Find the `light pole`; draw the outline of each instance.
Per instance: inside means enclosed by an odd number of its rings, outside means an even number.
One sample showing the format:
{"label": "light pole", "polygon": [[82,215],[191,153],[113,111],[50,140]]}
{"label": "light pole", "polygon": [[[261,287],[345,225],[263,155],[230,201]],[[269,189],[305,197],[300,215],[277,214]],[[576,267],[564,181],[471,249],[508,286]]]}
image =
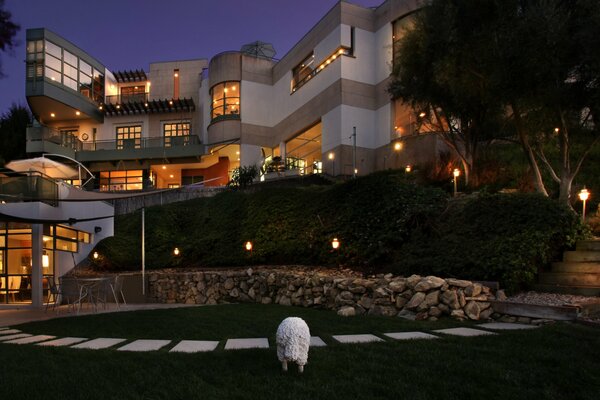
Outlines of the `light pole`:
{"label": "light pole", "polygon": [[583,203],[582,216],[582,220],[585,221],[586,207],[586,202],[588,199],[590,194],[588,190],[584,187],[578,194],[580,199]]}
{"label": "light pole", "polygon": [[456,167],[453,171],[454,180],[453,178],[454,183],[454,187],[453,196],[455,197],[457,193],[457,180],[460,175],[460,170],[457,168]]}
{"label": "light pole", "polygon": [[353,177],[356,178],[357,171],[356,164],[356,127],[353,127],[353,133],[351,136],[351,137],[353,140]]}

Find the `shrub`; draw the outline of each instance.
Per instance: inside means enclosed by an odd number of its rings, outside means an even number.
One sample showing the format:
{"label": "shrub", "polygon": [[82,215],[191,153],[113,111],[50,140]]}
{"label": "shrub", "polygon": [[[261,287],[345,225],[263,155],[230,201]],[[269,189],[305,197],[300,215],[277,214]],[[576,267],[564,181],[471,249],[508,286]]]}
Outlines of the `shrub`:
{"label": "shrub", "polygon": [[548,198],[532,194],[486,194],[451,202],[447,210],[428,228],[415,231],[409,243],[401,249],[403,254],[397,265],[398,270],[405,272],[415,272],[479,280],[499,280],[507,289],[515,290],[531,284],[538,270],[560,255],[560,251],[567,246],[572,246],[584,232],[578,216],[569,209]]}

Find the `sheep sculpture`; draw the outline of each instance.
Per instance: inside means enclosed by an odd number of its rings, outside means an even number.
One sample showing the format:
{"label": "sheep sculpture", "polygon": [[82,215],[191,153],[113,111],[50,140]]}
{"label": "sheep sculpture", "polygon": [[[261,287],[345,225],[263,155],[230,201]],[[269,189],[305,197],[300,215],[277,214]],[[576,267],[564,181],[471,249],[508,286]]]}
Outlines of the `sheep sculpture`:
{"label": "sheep sculpture", "polygon": [[283,371],[288,371],[288,362],[295,362],[298,366],[298,371],[302,373],[307,362],[310,343],[310,334],[309,327],[303,319],[296,317],[288,317],[282,321],[278,328],[276,333],[277,353],[279,361],[281,362]]}

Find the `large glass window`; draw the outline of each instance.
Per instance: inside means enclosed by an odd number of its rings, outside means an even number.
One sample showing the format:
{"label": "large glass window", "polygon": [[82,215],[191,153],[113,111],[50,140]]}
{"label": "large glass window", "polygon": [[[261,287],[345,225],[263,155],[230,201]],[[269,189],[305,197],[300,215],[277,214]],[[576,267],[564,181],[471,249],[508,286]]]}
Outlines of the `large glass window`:
{"label": "large glass window", "polygon": [[143,170],[130,170],[126,171],[110,171],[100,172],[100,191],[114,191],[137,190],[141,190],[143,187]]}
{"label": "large glass window", "polygon": [[240,112],[240,83],[237,81],[230,81],[215,85],[211,91],[211,111],[212,119],[225,118],[239,118]]}
{"label": "large glass window", "polygon": [[164,146],[167,147],[188,145],[190,142],[190,122],[177,122],[173,123],[165,123],[163,126]]}
{"label": "large glass window", "polygon": [[395,64],[398,56],[399,58],[399,53],[400,41],[404,36],[407,30],[408,30],[412,27],[414,22],[412,14],[407,16],[404,16],[396,20],[392,23],[393,37],[392,36],[393,46],[393,61]]}
{"label": "large glass window", "polygon": [[145,85],[141,85],[139,86],[133,86],[121,87],[120,91],[121,95],[121,102],[142,102],[146,101]]}
{"label": "large glass window", "polygon": [[141,149],[141,137],[142,129],[141,125],[136,125],[134,126],[124,126],[116,128],[117,150],[130,149]]}
{"label": "large glass window", "polygon": [[313,51],[311,54],[306,57],[303,61],[293,68],[292,73],[293,77],[292,82],[292,88],[294,88],[304,81],[308,77],[309,77],[314,69],[314,65],[315,61]]}
{"label": "large glass window", "polygon": [[33,41],[28,41],[26,49],[27,55],[27,69],[26,74],[28,79],[38,78],[43,76],[51,81],[62,85],[80,93],[86,97],[100,103],[104,101],[104,73],[94,69],[87,63],[79,58],[74,54],[47,40],[35,40]]}

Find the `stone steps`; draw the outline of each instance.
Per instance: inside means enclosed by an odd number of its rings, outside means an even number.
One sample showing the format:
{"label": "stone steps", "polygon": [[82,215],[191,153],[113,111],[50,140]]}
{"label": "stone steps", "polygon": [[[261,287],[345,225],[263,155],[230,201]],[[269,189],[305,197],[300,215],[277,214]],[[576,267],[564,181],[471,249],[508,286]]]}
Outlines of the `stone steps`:
{"label": "stone steps", "polygon": [[539,279],[539,284],[544,284],[568,286],[600,286],[600,273],[569,272],[549,272],[547,273],[540,274]]}
{"label": "stone steps", "polygon": [[538,274],[538,284],[534,285],[534,289],[538,291],[556,293],[589,296],[600,296],[600,240],[586,240],[577,242],[576,251],[565,251],[563,254],[563,261],[551,263],[551,272],[543,272]]}
{"label": "stone steps", "polygon": [[576,248],[579,252],[579,250],[584,251],[600,251],[600,240],[581,240],[583,241],[578,241],[577,244]]}
{"label": "stone steps", "polygon": [[552,265],[552,272],[560,273],[561,272],[587,273],[596,273],[600,274],[600,263],[588,262],[553,262]]}
{"label": "stone steps", "polygon": [[552,284],[534,284],[533,288],[535,291],[551,293],[568,294],[584,296],[600,296],[600,286],[568,286]]}
{"label": "stone steps", "polygon": [[563,260],[566,262],[600,262],[600,251],[587,251],[578,250],[574,251],[565,251],[563,254]]}

